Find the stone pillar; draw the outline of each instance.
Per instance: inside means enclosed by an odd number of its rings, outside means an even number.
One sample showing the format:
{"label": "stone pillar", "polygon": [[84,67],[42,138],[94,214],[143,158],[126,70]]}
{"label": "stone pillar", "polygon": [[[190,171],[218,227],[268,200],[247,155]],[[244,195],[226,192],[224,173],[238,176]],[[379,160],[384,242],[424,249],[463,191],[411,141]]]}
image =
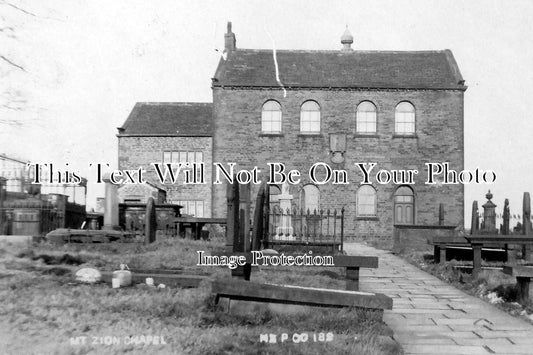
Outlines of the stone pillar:
{"label": "stone pillar", "polygon": [[489,189],[486,197],[488,201],[482,206],[484,210],[484,227],[481,232],[489,234],[490,233],[497,233],[496,222],[496,217],[495,210],[496,206],[491,200],[493,196]]}
{"label": "stone pillar", "polygon": [[103,229],[112,230],[119,226],[119,217],[118,194],[118,185],[114,184],[108,179],[104,177],[105,187],[105,201],[104,220],[104,224]]}
{"label": "stone pillar", "polygon": [[531,277],[517,277],[518,293],[519,302],[524,305],[527,305],[530,301],[533,296],[533,282],[531,282]]}
{"label": "stone pillar", "polygon": [[481,259],[482,244],[472,244],[473,256],[473,271],[472,273],[474,278],[476,278],[481,270],[482,258]]}

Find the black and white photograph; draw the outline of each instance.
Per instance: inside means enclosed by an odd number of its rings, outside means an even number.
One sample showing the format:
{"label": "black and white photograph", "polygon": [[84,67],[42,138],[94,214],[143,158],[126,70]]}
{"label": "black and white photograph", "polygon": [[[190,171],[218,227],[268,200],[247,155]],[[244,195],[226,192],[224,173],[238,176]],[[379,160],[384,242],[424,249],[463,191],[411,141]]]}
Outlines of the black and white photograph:
{"label": "black and white photograph", "polygon": [[530,194],[533,190],[533,123],[530,106],[533,89],[533,1],[402,0],[310,1],[181,0],[0,0],[0,354],[355,354],[368,355],[533,354],[533,238]]}

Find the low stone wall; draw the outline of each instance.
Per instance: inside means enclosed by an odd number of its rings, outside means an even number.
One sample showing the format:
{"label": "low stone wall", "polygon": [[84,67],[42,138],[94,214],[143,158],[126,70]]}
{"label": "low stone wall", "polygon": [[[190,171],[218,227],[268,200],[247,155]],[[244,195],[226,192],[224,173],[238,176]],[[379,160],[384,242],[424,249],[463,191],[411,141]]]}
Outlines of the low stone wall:
{"label": "low stone wall", "polygon": [[433,253],[433,247],[431,243],[434,236],[445,237],[445,236],[452,237],[456,232],[457,226],[449,225],[394,225],[393,244],[392,252],[397,253],[406,250],[414,250]]}

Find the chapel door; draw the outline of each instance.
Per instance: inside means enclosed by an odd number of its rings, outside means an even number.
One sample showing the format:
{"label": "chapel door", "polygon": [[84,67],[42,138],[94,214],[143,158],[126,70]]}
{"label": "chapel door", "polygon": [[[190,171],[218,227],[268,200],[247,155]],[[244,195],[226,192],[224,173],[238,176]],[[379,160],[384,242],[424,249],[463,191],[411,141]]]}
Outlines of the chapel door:
{"label": "chapel door", "polygon": [[394,224],[414,224],[414,192],[408,187],[404,186],[397,189],[394,199]]}

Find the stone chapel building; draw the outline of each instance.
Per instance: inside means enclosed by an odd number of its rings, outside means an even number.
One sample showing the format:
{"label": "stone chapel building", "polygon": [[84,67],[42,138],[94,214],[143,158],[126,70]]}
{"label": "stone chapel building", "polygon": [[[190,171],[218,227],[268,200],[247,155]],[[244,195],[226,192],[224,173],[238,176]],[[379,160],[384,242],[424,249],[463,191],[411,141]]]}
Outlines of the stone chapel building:
{"label": "stone chapel building", "polygon": [[[347,29],[341,39],[342,47],[338,50],[278,50],[237,48],[235,35],[229,23],[225,36],[225,57],[221,58],[212,81],[213,102],[210,121],[203,115],[197,122],[205,122],[205,135],[201,137],[192,131],[185,144],[199,144],[206,163],[236,163],[236,169],[251,169],[256,166],[267,172],[267,163],[282,162],[287,170],[296,169],[302,173],[300,183],[289,187],[295,207],[314,210],[345,209],[345,235],[365,237],[391,237],[394,224],[437,224],[440,202],[446,207],[445,224],[463,225],[464,186],[460,184],[426,184],[426,162],[447,163],[458,172],[464,169],[464,93],[467,88],[451,51],[364,51],[351,49],[353,38]],[[139,163],[143,154],[153,154],[164,159],[164,152],[181,150],[179,141],[169,142],[169,135],[175,136],[174,127],[158,126],[156,121],[143,125],[143,135],[153,134],[149,141],[137,135],[137,130],[128,126],[132,113],[119,134],[119,160],[121,168]],[[313,184],[306,172],[317,161],[327,164],[334,169],[344,169],[347,173],[349,184]],[[226,217],[226,184],[214,184],[202,194],[206,216]],[[417,169],[420,173],[414,176],[414,184],[378,184],[374,176],[380,169],[399,170]],[[360,184],[363,176],[356,163],[376,163],[370,178],[371,184]],[[252,185],[252,197],[256,195],[259,186]],[[282,186],[271,188],[275,194]]]}

